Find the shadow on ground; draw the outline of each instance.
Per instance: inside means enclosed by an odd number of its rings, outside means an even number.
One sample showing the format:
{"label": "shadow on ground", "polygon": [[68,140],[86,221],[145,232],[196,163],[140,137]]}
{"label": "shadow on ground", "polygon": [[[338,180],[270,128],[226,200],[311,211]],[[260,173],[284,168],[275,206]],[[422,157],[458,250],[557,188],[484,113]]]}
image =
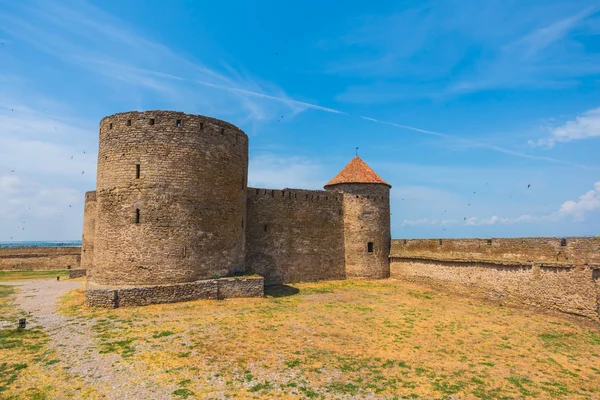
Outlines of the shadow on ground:
{"label": "shadow on ground", "polygon": [[301,291],[299,289],[288,285],[269,285],[264,287],[264,292],[265,296],[270,297],[285,297],[295,295]]}

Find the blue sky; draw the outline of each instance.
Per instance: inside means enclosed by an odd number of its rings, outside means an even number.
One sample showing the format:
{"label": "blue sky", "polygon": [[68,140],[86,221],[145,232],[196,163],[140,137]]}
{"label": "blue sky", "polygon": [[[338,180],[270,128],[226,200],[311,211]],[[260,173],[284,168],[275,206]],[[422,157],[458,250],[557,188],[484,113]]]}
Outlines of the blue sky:
{"label": "blue sky", "polygon": [[344,7],[313,1],[292,2],[94,1],[0,1],[0,240],[77,240],[81,234],[84,192],[95,187],[98,122],[105,115],[128,110],[169,109],[212,116],[233,122],[250,136],[250,186],[268,187],[320,188],[352,158],[358,145],[359,155],[392,185],[392,233],[395,238],[559,236],[600,235],[600,6],[595,1],[442,1],[344,2]]}

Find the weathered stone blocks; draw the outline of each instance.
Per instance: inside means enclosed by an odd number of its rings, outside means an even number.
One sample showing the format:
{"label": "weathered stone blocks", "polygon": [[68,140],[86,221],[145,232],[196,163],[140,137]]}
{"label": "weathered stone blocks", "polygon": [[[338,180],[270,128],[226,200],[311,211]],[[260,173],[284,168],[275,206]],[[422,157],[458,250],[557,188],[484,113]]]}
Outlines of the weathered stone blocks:
{"label": "weathered stone blocks", "polygon": [[218,299],[252,297],[264,297],[264,279],[259,276],[243,276],[203,280],[194,282],[165,285],[155,285],[131,287],[115,287],[99,285],[87,282],[85,305],[106,308],[114,308],[178,302],[206,299]]}

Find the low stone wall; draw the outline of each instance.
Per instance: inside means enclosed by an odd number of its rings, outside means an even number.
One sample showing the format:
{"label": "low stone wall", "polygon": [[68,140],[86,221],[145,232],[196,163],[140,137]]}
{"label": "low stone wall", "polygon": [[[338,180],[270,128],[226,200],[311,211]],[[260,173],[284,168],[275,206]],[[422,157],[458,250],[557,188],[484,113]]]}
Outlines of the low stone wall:
{"label": "low stone wall", "polygon": [[495,260],[458,259],[454,260],[415,256],[413,257],[390,257],[391,277],[417,283],[426,284],[449,291],[475,295],[515,305],[524,305],[556,310],[590,318],[600,322],[600,264],[583,265]]}
{"label": "low stone wall", "polygon": [[0,270],[39,270],[76,269],[80,268],[81,252],[81,247],[2,247],[0,250]]}
{"label": "low stone wall", "polygon": [[600,236],[594,237],[537,237],[515,238],[452,239],[396,239],[392,240],[390,255],[394,257],[430,257],[441,260],[450,259],[502,260],[526,262],[548,262],[592,264],[600,264]]}
{"label": "low stone wall", "polygon": [[86,276],[86,269],[71,269],[73,270],[69,270],[69,278],[72,279]]}
{"label": "low stone wall", "polygon": [[86,289],[86,305],[107,308],[113,308],[166,303],[182,302],[203,299],[215,299],[257,297],[264,297],[264,278],[259,276],[237,277],[203,280],[187,283],[167,285],[159,285],[136,287],[110,287],[98,285],[88,282]]}

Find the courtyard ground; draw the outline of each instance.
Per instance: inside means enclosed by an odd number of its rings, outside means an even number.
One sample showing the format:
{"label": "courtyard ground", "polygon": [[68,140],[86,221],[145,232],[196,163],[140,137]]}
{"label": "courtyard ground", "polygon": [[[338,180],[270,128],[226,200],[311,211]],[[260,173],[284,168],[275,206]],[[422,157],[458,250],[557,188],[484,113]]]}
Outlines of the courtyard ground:
{"label": "courtyard ground", "polygon": [[[376,281],[340,281],[298,284],[268,289],[266,298],[205,301],[112,310],[84,308],[83,282],[44,279],[0,282],[0,399],[108,398],[113,399],[225,399],[232,398],[291,399],[302,398],[349,399],[437,398],[460,399],[564,398],[600,399],[600,332],[598,325],[561,315],[509,308],[394,280]],[[18,317],[27,316],[29,324],[25,331],[14,330]]]}

